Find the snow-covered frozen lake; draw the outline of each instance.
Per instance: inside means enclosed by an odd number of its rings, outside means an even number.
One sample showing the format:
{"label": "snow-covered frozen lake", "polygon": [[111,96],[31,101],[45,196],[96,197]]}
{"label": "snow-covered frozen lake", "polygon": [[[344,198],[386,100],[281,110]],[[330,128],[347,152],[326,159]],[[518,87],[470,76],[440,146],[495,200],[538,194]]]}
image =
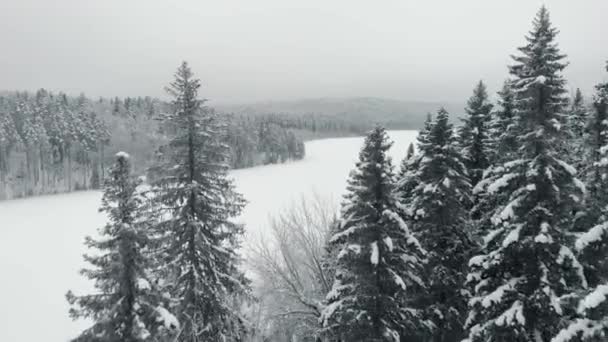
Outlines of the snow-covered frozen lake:
{"label": "snow-covered frozen lake", "polygon": [[[83,243],[85,235],[95,235],[97,229],[105,224],[105,219],[97,210],[100,204],[101,193],[92,191],[0,202],[0,341],[19,342],[65,341],[74,336],[85,327],[86,322],[73,322],[68,316],[68,305],[64,296],[69,288],[78,294],[86,292],[92,285],[77,272],[85,265],[81,257],[85,250]],[[348,174],[353,167],[363,142],[363,137],[316,140],[306,143],[306,159],[297,162],[232,171],[238,189],[249,202],[239,220],[247,225],[245,243],[263,234],[269,217],[287,207],[293,202],[301,198],[316,195],[339,202],[344,191]],[[395,143],[391,151],[393,163],[396,167],[405,154],[409,143],[415,141],[416,131],[390,131],[390,136]]]}

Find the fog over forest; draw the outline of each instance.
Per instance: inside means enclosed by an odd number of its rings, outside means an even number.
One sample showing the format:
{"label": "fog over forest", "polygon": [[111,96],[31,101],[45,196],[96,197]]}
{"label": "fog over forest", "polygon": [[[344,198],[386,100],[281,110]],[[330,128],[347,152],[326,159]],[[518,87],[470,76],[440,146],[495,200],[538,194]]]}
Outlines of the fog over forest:
{"label": "fog over forest", "polygon": [[0,38],[3,52],[0,56],[0,90],[35,90],[42,87],[76,96],[83,92],[92,97],[139,96],[165,97],[164,88],[167,75],[183,60],[188,60],[203,80],[203,95],[215,105],[330,97],[377,97],[411,101],[434,101],[463,103],[471,84],[482,78],[494,92],[498,90],[504,79],[509,58],[528,29],[529,17],[542,3],[549,6],[561,32],[559,41],[571,65],[565,72],[569,81],[568,91],[578,88],[589,94],[597,77],[597,67],[608,53],[604,30],[608,2],[601,0],[522,0],[500,1],[471,0],[453,1],[408,1],[390,0],[377,4],[369,1],[323,0],[297,1],[264,0],[256,1],[214,1],[182,0],[176,3],[162,0],[117,0],[95,1],[65,0],[4,0],[0,6]]}

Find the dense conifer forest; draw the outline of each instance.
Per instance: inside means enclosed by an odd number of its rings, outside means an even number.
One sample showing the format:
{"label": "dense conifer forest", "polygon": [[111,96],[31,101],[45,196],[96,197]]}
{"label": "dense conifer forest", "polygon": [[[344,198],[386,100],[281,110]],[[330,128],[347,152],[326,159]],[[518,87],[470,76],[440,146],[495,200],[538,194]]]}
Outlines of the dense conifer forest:
{"label": "dense conifer forest", "polygon": [[[83,95],[73,97],[40,89],[37,93],[19,92],[6,92],[0,95],[0,200],[35,195],[99,188],[115,153],[125,149],[130,151],[134,172],[143,175],[155,158],[157,150],[167,140],[167,132],[160,117],[169,110],[170,104],[150,97],[98,99],[89,98]],[[322,137],[357,135],[369,128],[369,122],[347,122],[331,116],[311,113],[283,115],[270,113],[221,113],[222,119],[225,123],[224,141],[230,146],[229,165],[234,169],[301,159],[305,156],[304,140]]]}
{"label": "dense conifer forest", "polygon": [[[180,64],[167,87],[168,102],[152,98],[94,99],[39,90],[35,93],[5,93],[0,96],[0,199],[86,189],[102,189],[101,211],[108,217],[98,236],[86,237],[85,267],[81,272],[94,286],[87,294],[68,290],[69,316],[91,322],[73,341],[112,342],[284,342],[599,342],[608,340],[608,81],[608,65],[598,65],[594,94],[570,93],[564,73],[569,60],[558,44],[558,31],[544,5],[535,15],[530,29],[511,57],[501,89],[490,90],[484,81],[475,82],[460,116],[441,107],[427,114],[413,145],[395,147],[387,131],[409,120],[353,120],[317,113],[224,113],[207,106],[200,80],[186,61]],[[306,140],[313,138],[365,134],[338,209],[321,200],[304,200],[273,218],[266,238],[243,249],[246,226],[236,220],[248,204],[228,172],[232,169],[304,159]],[[404,160],[393,160],[388,153],[393,147],[408,152]]]}

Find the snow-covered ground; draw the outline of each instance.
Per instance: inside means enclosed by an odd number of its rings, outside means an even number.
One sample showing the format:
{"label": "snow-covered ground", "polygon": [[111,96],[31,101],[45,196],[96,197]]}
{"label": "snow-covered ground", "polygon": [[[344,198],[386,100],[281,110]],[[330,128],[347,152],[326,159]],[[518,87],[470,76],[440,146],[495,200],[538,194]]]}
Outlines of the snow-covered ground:
{"label": "snow-covered ground", "polygon": [[[105,222],[103,215],[97,212],[101,197],[101,192],[81,192],[75,193],[0,202],[0,341],[17,342],[65,341],[74,336],[86,326],[86,322],[73,322],[68,316],[68,306],[64,296],[69,288],[77,294],[84,293],[91,289],[91,284],[79,274],[78,270],[84,266],[81,255],[86,251],[83,242],[85,235],[93,235]],[[341,195],[344,191],[348,174],[357,159],[364,138],[339,138],[313,141],[306,144],[306,158],[301,161],[285,164],[256,167],[232,172],[238,189],[249,202],[239,220],[245,223],[247,233],[245,244],[263,233],[269,217],[304,196],[318,195],[339,203]],[[415,141],[416,131],[391,131],[390,136],[396,142],[391,151],[396,167],[405,154],[409,143]]]}

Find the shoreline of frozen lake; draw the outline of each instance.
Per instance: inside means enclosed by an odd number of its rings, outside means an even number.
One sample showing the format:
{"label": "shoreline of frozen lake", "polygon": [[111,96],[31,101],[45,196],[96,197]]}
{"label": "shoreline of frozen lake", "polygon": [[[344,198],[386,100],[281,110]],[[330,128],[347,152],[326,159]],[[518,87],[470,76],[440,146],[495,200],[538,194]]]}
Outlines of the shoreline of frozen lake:
{"label": "shoreline of frozen lake", "polygon": [[[0,320],[3,324],[0,330],[0,341],[38,342],[43,341],[64,341],[74,336],[86,326],[84,321],[72,322],[68,315],[68,305],[63,295],[71,288],[77,295],[91,290],[91,283],[77,272],[85,265],[81,255],[87,250],[83,243],[85,235],[94,235],[105,223],[105,216],[98,212],[101,196],[99,190],[64,194],[48,195],[0,202],[0,268],[2,275],[0,286]],[[238,191],[244,195],[248,203],[238,221],[246,224],[245,243],[260,236],[263,232],[269,217],[288,207],[295,201],[315,194],[339,203],[344,192],[348,175],[358,158],[358,154],[363,142],[363,137],[317,139],[306,143],[306,157],[302,160],[284,164],[269,165],[231,171]],[[390,152],[395,168],[404,156],[410,142],[415,142],[417,131],[389,131],[389,135],[395,143]]]}

